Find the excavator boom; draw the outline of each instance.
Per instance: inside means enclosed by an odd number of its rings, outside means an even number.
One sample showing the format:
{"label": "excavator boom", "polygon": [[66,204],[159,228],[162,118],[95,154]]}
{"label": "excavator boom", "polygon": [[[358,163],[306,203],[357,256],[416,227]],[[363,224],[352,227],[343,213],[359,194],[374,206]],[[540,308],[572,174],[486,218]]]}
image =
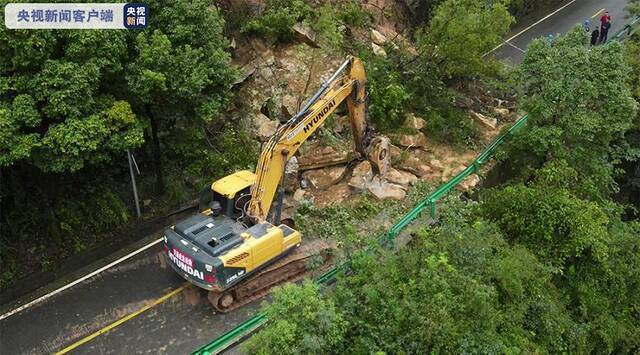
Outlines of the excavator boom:
{"label": "excavator boom", "polygon": [[[340,103],[346,100],[352,132],[354,137],[356,150],[362,157],[366,156],[364,139],[366,131],[365,110],[365,85],[366,79],[363,65],[359,59],[350,56],[297,114],[277,130],[267,143],[261,154],[256,170],[256,182],[251,191],[251,198],[248,208],[248,215],[255,221],[262,221],[266,220],[279,184],[283,176],[286,164],[302,145],[325,121],[336,109]],[[349,71],[346,75],[340,76],[347,67]]]}

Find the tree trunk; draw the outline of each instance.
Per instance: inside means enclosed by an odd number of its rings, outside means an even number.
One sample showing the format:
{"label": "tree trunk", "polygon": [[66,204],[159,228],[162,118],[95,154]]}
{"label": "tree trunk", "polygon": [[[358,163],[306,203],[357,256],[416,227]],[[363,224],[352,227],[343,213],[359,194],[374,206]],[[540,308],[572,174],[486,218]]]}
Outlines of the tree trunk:
{"label": "tree trunk", "polygon": [[153,162],[153,166],[155,171],[156,179],[156,192],[161,194],[164,190],[164,182],[162,165],[161,158],[161,151],[159,139],[158,134],[160,123],[157,117],[152,113],[151,109],[147,106],[146,110],[150,120],[152,141]]}

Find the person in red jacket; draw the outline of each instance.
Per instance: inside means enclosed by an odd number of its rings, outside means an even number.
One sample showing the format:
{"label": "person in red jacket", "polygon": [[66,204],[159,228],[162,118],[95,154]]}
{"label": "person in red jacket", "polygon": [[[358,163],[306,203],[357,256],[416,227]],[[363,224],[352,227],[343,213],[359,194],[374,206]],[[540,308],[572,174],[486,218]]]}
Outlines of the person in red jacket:
{"label": "person in red jacket", "polygon": [[611,21],[611,17],[608,11],[604,11],[606,12],[601,17],[600,19],[601,23],[601,27],[606,23],[610,22]]}

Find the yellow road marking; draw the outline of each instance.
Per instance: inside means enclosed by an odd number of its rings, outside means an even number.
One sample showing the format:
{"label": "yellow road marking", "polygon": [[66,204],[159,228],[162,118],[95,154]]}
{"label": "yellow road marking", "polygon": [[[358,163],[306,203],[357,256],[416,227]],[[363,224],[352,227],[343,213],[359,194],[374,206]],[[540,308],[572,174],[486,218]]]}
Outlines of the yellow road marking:
{"label": "yellow road marking", "polygon": [[591,17],[592,19],[599,15],[601,13],[606,9],[604,8],[602,8],[602,9],[598,11],[592,16]]}
{"label": "yellow road marking", "polygon": [[175,295],[183,291],[189,285],[186,284],[174,290],[159,298],[152,303],[110,324],[86,337],[78,341],[55,353],[56,355],[63,354],[67,353],[81,345],[86,343],[99,336],[100,335],[105,333],[135,317],[155,306],[165,301]]}

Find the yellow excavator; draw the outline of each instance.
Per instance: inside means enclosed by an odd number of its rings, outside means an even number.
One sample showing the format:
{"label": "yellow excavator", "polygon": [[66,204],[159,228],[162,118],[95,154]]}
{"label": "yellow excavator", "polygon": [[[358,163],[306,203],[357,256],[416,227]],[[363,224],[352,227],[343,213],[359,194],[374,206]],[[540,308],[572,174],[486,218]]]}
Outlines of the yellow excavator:
{"label": "yellow excavator", "polygon": [[[278,128],[271,138],[263,147],[255,173],[245,170],[236,172],[214,182],[200,194],[200,212],[166,229],[164,233],[165,255],[173,269],[191,283],[209,291],[208,299],[218,311],[230,311],[265,295],[272,286],[301,278],[307,270],[308,258],[320,255],[323,265],[330,263],[331,247],[328,243],[318,240],[302,244],[301,233],[288,225],[279,222],[284,192],[282,185],[286,165],[305,141],[317,130],[342,102],[346,101],[357,156],[370,160],[375,172],[382,173],[387,169],[388,140],[381,137],[373,138],[372,131],[366,124],[365,70],[359,58],[349,57],[306,103],[298,113]],[[277,193],[279,202],[272,212],[272,206]]]}

